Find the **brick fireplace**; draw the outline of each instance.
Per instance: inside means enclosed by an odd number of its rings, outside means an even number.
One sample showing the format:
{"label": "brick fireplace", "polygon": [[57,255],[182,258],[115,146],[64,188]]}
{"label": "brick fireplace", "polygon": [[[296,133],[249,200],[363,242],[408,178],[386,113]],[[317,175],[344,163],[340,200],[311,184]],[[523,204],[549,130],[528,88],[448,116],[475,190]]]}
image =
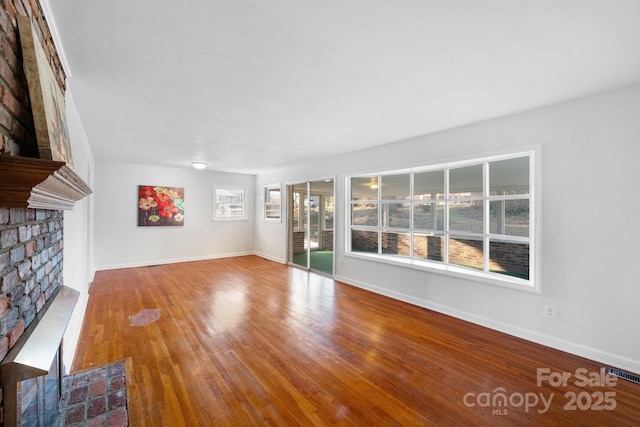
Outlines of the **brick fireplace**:
{"label": "brick fireplace", "polygon": [[[0,52],[0,360],[7,361],[20,348],[51,302],[57,299],[56,294],[63,286],[63,235],[64,221],[62,209],[72,209],[73,202],[90,191],[64,162],[54,162],[40,152],[34,117],[42,117],[35,114],[25,70],[25,56],[22,43],[29,37],[18,28],[22,17],[29,17],[27,21],[43,50],[60,90],[64,93],[66,89],[66,77],[39,0],[5,0],[0,3],[0,37],[2,41]],[[16,399],[13,392],[7,397],[7,378],[3,378],[0,394],[0,421],[7,426],[7,415],[11,412],[5,406],[7,402]],[[46,371],[57,371],[56,376],[62,375],[57,342],[51,358],[42,369]],[[20,385],[22,403],[28,404],[34,392],[27,380],[24,391]],[[37,199],[42,205],[33,205]]]}
{"label": "brick fireplace", "polygon": [[[26,51],[22,45],[33,35],[43,50],[54,77],[62,93],[66,92],[66,75],[62,65],[45,16],[38,0],[5,0],[0,3],[0,37],[2,41],[0,52],[0,359],[4,370],[0,395],[0,421],[5,426],[10,412],[5,406],[8,401],[17,401],[14,393],[7,394],[7,375],[6,366],[25,344],[39,322],[51,305],[57,304],[58,296],[63,289],[70,290],[63,285],[63,239],[64,217],[62,209],[71,209],[74,202],[87,195],[91,191],[65,162],[54,161],[41,151],[35,118],[41,121],[42,113],[33,104],[25,70]],[[32,373],[55,371],[56,377],[62,376],[60,342],[54,343],[53,353],[48,361],[41,361]],[[36,391],[30,385],[47,383],[43,376],[40,380],[20,381],[20,403],[28,405]],[[25,20],[30,31],[24,32]]]}
{"label": "brick fireplace", "polygon": [[[10,350],[20,343],[21,338],[43,310],[47,303],[63,284],[63,213],[59,211],[40,210],[16,208],[0,208],[0,360],[4,360]],[[8,399],[3,390],[1,395],[3,408],[2,414],[7,414],[7,409],[3,406]],[[25,396],[30,393],[25,391]]]}

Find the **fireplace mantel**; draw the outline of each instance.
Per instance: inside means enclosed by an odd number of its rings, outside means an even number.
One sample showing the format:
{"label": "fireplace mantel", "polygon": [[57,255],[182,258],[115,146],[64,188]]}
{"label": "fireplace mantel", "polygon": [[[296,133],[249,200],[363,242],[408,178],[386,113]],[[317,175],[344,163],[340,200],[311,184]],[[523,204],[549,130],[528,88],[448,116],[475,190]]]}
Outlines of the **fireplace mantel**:
{"label": "fireplace mantel", "polygon": [[5,207],[61,210],[72,209],[76,201],[82,199],[93,192],[90,188],[66,163],[57,161],[6,155],[0,155],[0,206]]}

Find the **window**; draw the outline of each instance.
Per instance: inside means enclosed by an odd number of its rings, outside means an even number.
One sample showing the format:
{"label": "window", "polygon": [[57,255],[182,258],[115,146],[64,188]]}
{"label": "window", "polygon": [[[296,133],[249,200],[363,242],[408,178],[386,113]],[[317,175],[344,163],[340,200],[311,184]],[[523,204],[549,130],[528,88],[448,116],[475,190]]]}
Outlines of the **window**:
{"label": "window", "polygon": [[533,199],[533,151],[401,171],[395,171],[347,178],[350,189],[347,252],[357,256],[375,257],[381,260],[468,276],[492,283],[530,287],[534,287],[533,250],[534,244]]}
{"label": "window", "polygon": [[277,186],[268,186],[264,188],[264,219],[268,221],[274,221],[281,222],[281,189],[279,185]]}
{"label": "window", "polygon": [[304,214],[304,209],[301,205],[301,202],[304,198],[300,192],[294,191],[292,195],[292,223],[293,231],[304,231],[304,224],[306,216]]}
{"label": "window", "polygon": [[333,195],[323,195],[322,199],[324,203],[324,207],[323,211],[324,215],[322,229],[326,231],[329,230],[333,230],[334,226],[334,217],[335,203]]}
{"label": "window", "polygon": [[236,220],[245,219],[245,190],[236,188],[217,188],[213,191],[215,192],[214,220]]}

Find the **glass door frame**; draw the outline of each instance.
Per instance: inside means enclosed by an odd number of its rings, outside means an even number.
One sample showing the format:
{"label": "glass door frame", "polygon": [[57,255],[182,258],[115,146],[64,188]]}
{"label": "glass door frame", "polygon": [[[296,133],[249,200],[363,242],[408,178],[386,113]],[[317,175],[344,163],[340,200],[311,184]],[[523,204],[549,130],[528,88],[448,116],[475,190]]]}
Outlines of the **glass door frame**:
{"label": "glass door frame", "polygon": [[[311,180],[286,183],[287,205],[286,211],[287,213],[287,263],[288,265],[323,274],[328,274],[325,272],[313,269],[311,263],[311,205],[310,200],[315,196],[319,196],[318,216],[317,220],[318,224],[319,242],[325,237],[320,235],[324,226],[324,218],[321,216],[325,209],[324,202],[326,195],[320,192],[312,193],[312,187],[314,183],[330,184],[335,206],[335,177],[327,177]],[[304,238],[304,249],[306,253],[306,265],[294,263],[294,233],[294,196],[295,193],[299,193],[298,224],[303,224]],[[335,251],[333,251],[332,258],[332,266],[330,276],[333,277],[335,273]],[[332,243],[331,248],[335,249],[335,232],[331,236]],[[307,191],[301,192],[299,187],[304,186]],[[335,230],[335,211],[333,221]],[[305,215],[300,215],[303,210]]]}

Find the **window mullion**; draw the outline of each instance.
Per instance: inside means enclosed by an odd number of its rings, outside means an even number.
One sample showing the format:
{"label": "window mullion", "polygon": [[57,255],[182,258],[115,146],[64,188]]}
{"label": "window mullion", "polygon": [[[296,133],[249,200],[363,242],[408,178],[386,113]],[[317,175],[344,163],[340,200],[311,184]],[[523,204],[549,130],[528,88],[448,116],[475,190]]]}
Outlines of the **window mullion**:
{"label": "window mullion", "polygon": [[444,193],[444,228],[443,226],[444,234],[444,250],[443,261],[445,264],[449,264],[449,242],[450,238],[449,213],[450,202],[449,176],[450,168],[445,168],[444,181],[445,186]]}
{"label": "window mullion", "polygon": [[382,221],[383,217],[382,209],[383,211],[382,194],[382,185],[383,185],[380,174],[376,176],[377,185],[377,200],[378,222],[378,254],[382,256],[383,250],[382,245],[383,223]]}
{"label": "window mullion", "polygon": [[409,257],[412,258],[414,257],[414,174],[413,172],[409,174],[409,183],[410,187],[409,192],[409,245]]}
{"label": "window mullion", "polygon": [[485,162],[483,165],[483,243],[484,247],[483,254],[483,271],[489,272],[490,260],[489,254],[490,250],[489,231],[490,233],[490,204],[489,200],[490,186],[489,187],[490,174],[489,163]]}

